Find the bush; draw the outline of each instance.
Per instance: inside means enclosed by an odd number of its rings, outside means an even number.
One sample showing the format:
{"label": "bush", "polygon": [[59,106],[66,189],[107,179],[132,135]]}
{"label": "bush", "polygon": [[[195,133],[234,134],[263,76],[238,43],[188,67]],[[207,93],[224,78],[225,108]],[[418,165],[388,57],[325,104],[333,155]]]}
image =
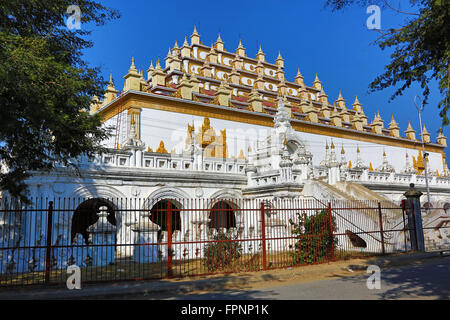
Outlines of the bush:
{"label": "bush", "polygon": [[[325,260],[331,260],[332,256],[332,247],[335,251],[337,244],[337,238],[332,236],[330,232],[330,222],[328,210],[322,210],[322,211],[310,216],[305,213],[297,213],[299,223],[294,223],[291,218],[289,221],[292,226],[293,224],[293,234],[298,236],[299,238],[295,245],[295,252],[291,253],[295,264],[313,263],[322,262]],[[335,219],[333,216],[332,221],[333,230],[337,229]]]}
{"label": "bush", "polygon": [[204,264],[209,271],[213,271],[223,269],[232,265],[232,263],[240,257],[242,253],[242,247],[240,242],[230,240],[234,240],[231,235],[219,230],[218,234],[214,238],[215,242],[211,242],[205,246],[204,258],[205,256]]}

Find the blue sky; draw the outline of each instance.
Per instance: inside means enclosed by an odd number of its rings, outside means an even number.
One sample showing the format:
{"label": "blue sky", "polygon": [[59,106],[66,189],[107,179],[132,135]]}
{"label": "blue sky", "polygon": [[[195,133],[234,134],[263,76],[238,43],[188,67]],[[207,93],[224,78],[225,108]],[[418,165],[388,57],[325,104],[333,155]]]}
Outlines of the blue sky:
{"label": "blue sky", "polygon": [[[403,136],[409,120],[416,131],[416,137],[420,138],[418,113],[414,105],[414,96],[421,93],[420,86],[412,86],[400,97],[389,103],[394,88],[372,93],[367,92],[369,83],[384,70],[384,66],[389,63],[391,50],[382,51],[378,46],[371,44],[380,34],[367,28],[366,21],[370,15],[366,13],[366,8],[355,6],[336,13],[324,7],[325,0],[307,1],[302,0],[292,1],[241,1],[229,0],[221,2],[207,1],[128,1],[112,0],[104,1],[104,5],[120,10],[121,18],[101,27],[94,28],[90,38],[94,43],[93,47],[85,51],[85,58],[91,65],[100,67],[106,80],[111,72],[117,89],[121,90],[123,86],[123,77],[127,72],[134,55],[137,69],[143,69],[145,75],[151,60],[164,59],[169,47],[173,47],[176,39],[181,46],[185,36],[191,36],[195,24],[205,46],[215,42],[219,31],[226,50],[234,52],[241,37],[248,56],[255,57],[260,43],[268,62],[275,62],[279,50],[285,60],[285,75],[288,80],[293,81],[299,67],[307,85],[312,85],[316,72],[331,102],[336,101],[340,89],[349,108],[357,95],[370,122],[378,109],[387,127],[393,113]],[[438,87],[437,82],[431,84],[430,104],[425,106],[422,119],[434,142],[441,124],[437,105],[440,100]],[[381,9],[381,29],[396,27],[408,17],[388,9]],[[444,127],[444,135],[449,136],[450,128]]]}

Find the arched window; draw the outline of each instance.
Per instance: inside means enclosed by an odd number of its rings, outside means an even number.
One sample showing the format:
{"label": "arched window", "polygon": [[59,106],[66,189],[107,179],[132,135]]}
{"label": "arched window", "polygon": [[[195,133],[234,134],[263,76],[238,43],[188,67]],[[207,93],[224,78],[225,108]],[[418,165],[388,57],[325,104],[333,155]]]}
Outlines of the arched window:
{"label": "arched window", "polygon": [[234,211],[233,207],[226,201],[222,200],[216,203],[211,209],[209,215],[210,220],[208,226],[215,229],[224,228],[228,229],[231,228],[236,227],[236,223]]}
{"label": "arched window", "polygon": [[88,227],[92,225],[97,222],[98,218],[97,214],[100,207],[105,206],[109,209],[107,209],[108,214],[107,219],[112,225],[116,225],[116,221],[115,212],[116,206],[109,200],[101,198],[93,198],[82,202],[76,209],[72,218],[71,233],[71,242],[77,233],[81,234],[85,240],[86,244],[88,244],[89,235],[87,231]]}
{"label": "arched window", "polygon": [[431,211],[433,209],[433,205],[431,203],[427,202],[423,204],[423,210],[424,212],[422,213],[427,213]]}
{"label": "arched window", "polygon": [[445,214],[450,214],[450,203],[446,202],[448,203],[445,203],[443,207]]}
{"label": "arched window", "polygon": [[159,234],[160,236],[162,231],[168,231],[168,227],[167,225],[168,221],[167,216],[170,211],[171,213],[171,230],[172,234],[175,230],[181,231],[181,222],[180,211],[181,207],[176,201],[165,199],[163,199],[154,204],[150,211],[151,212],[150,216],[150,220],[154,223],[160,226]]}

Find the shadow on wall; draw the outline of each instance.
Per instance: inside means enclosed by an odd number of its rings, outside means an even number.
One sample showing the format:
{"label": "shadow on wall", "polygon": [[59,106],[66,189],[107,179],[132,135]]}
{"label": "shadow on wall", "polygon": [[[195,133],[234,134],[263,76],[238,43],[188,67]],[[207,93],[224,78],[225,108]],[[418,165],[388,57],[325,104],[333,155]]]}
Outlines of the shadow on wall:
{"label": "shadow on wall", "polygon": [[116,226],[117,222],[116,221],[115,212],[117,209],[115,205],[110,201],[106,199],[100,198],[93,198],[95,199],[90,199],[83,202],[77,207],[75,211],[72,219],[71,236],[71,242],[73,241],[77,233],[81,234],[84,239],[86,244],[88,244],[89,234],[87,231],[88,227],[92,225],[97,222],[99,218],[97,214],[99,212],[99,208],[106,205],[108,214],[107,219],[112,225]]}

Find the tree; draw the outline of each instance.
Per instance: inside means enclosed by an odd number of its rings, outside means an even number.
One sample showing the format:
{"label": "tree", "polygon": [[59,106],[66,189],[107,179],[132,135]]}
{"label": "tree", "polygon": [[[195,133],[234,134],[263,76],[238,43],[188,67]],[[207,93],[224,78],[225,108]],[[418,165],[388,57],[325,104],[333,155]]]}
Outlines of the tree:
{"label": "tree", "polygon": [[332,234],[332,230],[336,230],[336,223],[334,215],[331,219],[331,227],[330,224],[330,218],[327,208],[321,211],[309,216],[305,213],[297,213],[298,222],[294,222],[291,218],[289,221],[293,227],[292,234],[298,237],[294,250],[291,254],[294,264],[308,264],[328,261],[332,259],[332,251],[337,249],[336,248],[338,241],[337,237]]}
{"label": "tree", "polygon": [[381,34],[374,42],[383,50],[392,46],[395,50],[391,55],[391,62],[385,66],[385,71],[371,82],[369,86],[371,92],[382,90],[386,88],[399,86],[389,100],[391,101],[404,92],[413,82],[421,85],[424,105],[426,104],[430,94],[429,81],[438,80],[440,93],[442,98],[438,105],[443,126],[450,124],[447,114],[450,102],[449,86],[450,82],[450,18],[449,14],[450,6],[450,0],[409,0],[410,4],[415,12],[404,11],[394,6],[387,0],[327,0],[325,6],[330,7],[334,11],[342,10],[350,5],[355,4],[362,6],[367,6],[375,4],[394,11],[405,16],[404,24],[398,28],[390,28],[386,30],[375,30]]}
{"label": "tree", "polygon": [[[0,3],[0,163],[4,169],[0,172],[0,189],[8,191],[10,195],[26,201],[28,192],[25,180],[36,170],[51,170],[57,163],[70,167],[76,166],[74,159],[82,155],[90,156],[101,150],[100,142],[109,136],[109,130],[101,127],[101,120],[99,116],[90,116],[87,111],[94,95],[101,97],[106,83],[101,76],[99,69],[90,67],[82,58],[82,50],[93,46],[92,42],[85,38],[91,33],[86,28],[87,24],[101,26],[108,21],[120,17],[116,11],[89,0],[7,0]],[[81,12],[81,29],[68,29],[65,19],[69,16],[66,12],[70,5],[77,5]]]}

